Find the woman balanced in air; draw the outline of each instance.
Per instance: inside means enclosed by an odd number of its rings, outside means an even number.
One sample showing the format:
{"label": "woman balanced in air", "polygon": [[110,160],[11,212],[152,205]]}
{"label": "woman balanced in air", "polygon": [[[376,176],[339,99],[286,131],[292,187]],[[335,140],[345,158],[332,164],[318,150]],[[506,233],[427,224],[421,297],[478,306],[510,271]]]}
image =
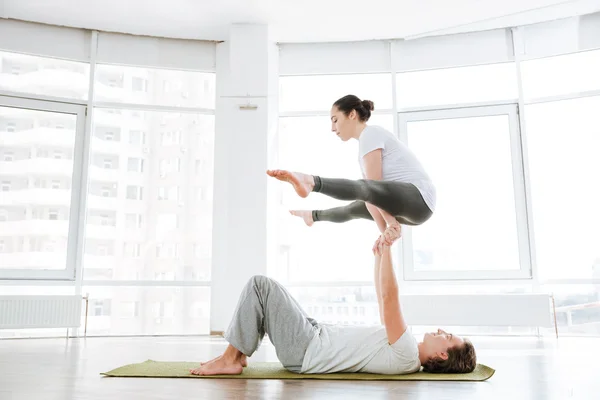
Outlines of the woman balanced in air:
{"label": "woman balanced in air", "polygon": [[336,101],[331,108],[331,122],[332,130],[343,142],[354,138],[359,142],[359,160],[363,179],[355,180],[328,178],[283,170],[267,170],[268,175],[282,181],[290,182],[299,196],[306,197],[313,191],[341,200],[353,201],[347,205],[323,210],[292,210],[292,215],[301,217],[308,226],[318,221],[341,223],[360,218],[374,220],[381,233],[373,248],[373,252],[379,252],[380,246],[384,244],[390,245],[401,236],[401,225],[419,226],[431,217],[435,209],[436,199],[436,189],[420,161],[412,151],[391,132],[379,126],[367,124],[375,105],[372,101],[359,99],[356,95],[347,95]]}

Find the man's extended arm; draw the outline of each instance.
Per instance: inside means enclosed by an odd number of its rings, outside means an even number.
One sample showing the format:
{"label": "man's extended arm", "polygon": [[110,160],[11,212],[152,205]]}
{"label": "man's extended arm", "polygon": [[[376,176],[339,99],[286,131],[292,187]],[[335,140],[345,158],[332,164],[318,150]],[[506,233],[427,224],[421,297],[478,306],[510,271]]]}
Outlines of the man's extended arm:
{"label": "man's extended arm", "polygon": [[383,244],[382,249],[381,260],[379,272],[379,289],[381,293],[380,298],[378,298],[383,322],[385,326],[388,338],[388,342],[391,344],[395,343],[407,329],[407,325],[402,314],[397,281],[393,268],[391,253],[391,247]]}

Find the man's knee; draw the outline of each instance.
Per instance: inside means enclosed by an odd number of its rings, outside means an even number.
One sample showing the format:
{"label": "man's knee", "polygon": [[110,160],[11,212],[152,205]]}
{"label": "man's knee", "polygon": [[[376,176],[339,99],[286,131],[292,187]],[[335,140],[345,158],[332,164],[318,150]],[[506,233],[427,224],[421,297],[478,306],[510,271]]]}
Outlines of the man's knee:
{"label": "man's knee", "polygon": [[266,277],[268,276],[260,275],[255,275],[251,277],[249,281],[250,282],[255,285],[260,287],[261,286],[271,281],[271,278]]}

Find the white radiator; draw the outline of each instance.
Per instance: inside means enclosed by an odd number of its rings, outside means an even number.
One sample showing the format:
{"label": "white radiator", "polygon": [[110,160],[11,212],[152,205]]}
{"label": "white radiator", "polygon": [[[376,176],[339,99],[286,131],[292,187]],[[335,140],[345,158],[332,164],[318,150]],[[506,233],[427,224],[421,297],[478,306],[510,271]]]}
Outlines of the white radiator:
{"label": "white radiator", "polygon": [[523,293],[525,294],[481,294],[459,295],[407,295],[401,296],[401,304],[404,316],[408,323],[414,325],[484,326],[507,326],[554,327],[552,295],[542,293],[538,294]]}
{"label": "white radiator", "polygon": [[79,327],[81,323],[82,296],[66,296],[48,295],[44,296],[26,295],[10,295],[6,296],[0,296],[0,329],[50,328],[68,328]]}

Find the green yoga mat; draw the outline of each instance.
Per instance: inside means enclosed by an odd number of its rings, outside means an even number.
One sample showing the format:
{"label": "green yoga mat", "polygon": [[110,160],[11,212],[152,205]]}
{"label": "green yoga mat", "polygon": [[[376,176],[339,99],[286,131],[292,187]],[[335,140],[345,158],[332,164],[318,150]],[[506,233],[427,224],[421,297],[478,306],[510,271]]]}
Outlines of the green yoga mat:
{"label": "green yoga mat", "polygon": [[277,362],[250,362],[241,375],[226,375],[204,376],[193,375],[188,371],[199,366],[199,362],[164,362],[149,360],[142,363],[126,365],[100,374],[111,377],[143,377],[166,378],[206,378],[249,379],[310,379],[333,380],[395,380],[418,381],[484,381],[488,379],[494,374],[495,370],[483,364],[478,364],[474,372],[463,374],[434,374],[422,372],[403,375],[389,375],[362,373],[303,374],[292,373],[285,369]]}

